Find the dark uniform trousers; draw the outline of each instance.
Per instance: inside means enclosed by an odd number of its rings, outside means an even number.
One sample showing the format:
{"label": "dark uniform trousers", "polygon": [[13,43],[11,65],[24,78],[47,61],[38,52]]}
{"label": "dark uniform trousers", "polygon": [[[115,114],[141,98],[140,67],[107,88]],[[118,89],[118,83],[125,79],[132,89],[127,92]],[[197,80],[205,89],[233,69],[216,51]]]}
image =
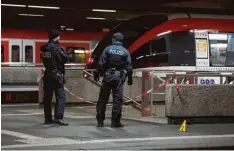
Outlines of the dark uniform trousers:
{"label": "dark uniform trousers", "polygon": [[97,110],[97,117],[96,115],[97,121],[103,122],[105,120],[105,116],[106,106],[108,102],[111,90],[113,95],[113,100],[112,117],[112,121],[114,121],[119,122],[122,115],[122,111],[123,95],[123,87],[125,76],[117,73],[118,74],[116,74],[112,76],[110,74],[106,79],[104,76],[102,83],[99,95],[99,97],[96,108]]}
{"label": "dark uniform trousers", "polygon": [[65,102],[66,98],[65,97],[65,93],[64,84],[60,84],[54,79],[49,75],[45,75],[43,79],[43,83],[44,87],[43,86],[44,92],[44,99],[43,97],[44,108],[45,118],[50,119],[52,119],[52,113],[51,115],[52,109],[52,104],[53,92],[55,91],[56,100],[54,116],[55,119],[63,119],[64,114]]}

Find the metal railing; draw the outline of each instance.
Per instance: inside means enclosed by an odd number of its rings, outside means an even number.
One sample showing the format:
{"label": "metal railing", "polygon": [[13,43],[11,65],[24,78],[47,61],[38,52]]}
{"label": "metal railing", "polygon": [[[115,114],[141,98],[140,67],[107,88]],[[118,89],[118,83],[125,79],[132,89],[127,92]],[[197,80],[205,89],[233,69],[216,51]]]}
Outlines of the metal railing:
{"label": "metal railing", "polygon": [[[1,65],[1,67],[44,67],[43,63],[39,63],[23,62],[2,62]],[[76,67],[81,69],[85,69],[86,64],[84,63],[69,63],[65,64],[65,67],[74,67],[74,68]]]}

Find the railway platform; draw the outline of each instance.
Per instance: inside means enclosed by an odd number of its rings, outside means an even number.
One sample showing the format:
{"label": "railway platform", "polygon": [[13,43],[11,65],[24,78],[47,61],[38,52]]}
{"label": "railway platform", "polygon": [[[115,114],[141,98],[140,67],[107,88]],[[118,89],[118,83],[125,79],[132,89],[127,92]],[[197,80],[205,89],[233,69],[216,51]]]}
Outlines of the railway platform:
{"label": "railway platform", "polygon": [[73,149],[80,150],[88,150],[92,149],[99,150],[137,150],[148,149],[148,150],[161,149],[234,149],[234,124],[199,124],[187,125],[187,132],[180,132],[179,129],[180,125],[168,125],[165,118],[149,117],[145,118],[133,116],[129,113],[124,115],[122,122],[124,123],[125,127],[112,129],[110,126],[110,116],[105,121],[105,127],[101,128],[96,127],[95,112],[95,107],[67,107],[66,110],[64,119],[69,122],[69,126],[47,125],[43,125],[43,109],[38,107],[38,104],[12,104],[10,105],[2,105],[2,116],[2,128],[1,132],[2,140],[2,150],[14,150],[18,149],[35,150],[69,150]]}

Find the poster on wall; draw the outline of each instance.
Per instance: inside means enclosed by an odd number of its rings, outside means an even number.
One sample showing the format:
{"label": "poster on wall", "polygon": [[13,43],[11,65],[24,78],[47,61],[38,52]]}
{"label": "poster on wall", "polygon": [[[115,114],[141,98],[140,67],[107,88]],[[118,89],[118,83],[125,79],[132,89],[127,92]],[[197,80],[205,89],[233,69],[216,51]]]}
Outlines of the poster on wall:
{"label": "poster on wall", "polygon": [[207,40],[205,39],[196,39],[196,54],[197,58],[206,59],[208,58],[207,42]]}

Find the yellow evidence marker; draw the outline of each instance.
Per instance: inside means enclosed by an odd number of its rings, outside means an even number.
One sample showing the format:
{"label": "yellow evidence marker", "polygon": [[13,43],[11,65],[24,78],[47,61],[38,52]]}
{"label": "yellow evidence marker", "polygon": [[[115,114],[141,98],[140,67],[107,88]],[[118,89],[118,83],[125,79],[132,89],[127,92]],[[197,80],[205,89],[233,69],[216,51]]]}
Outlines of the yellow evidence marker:
{"label": "yellow evidence marker", "polygon": [[181,126],[179,130],[181,132],[186,132],[187,126],[186,128],[187,124],[186,126],[186,121],[185,119]]}

